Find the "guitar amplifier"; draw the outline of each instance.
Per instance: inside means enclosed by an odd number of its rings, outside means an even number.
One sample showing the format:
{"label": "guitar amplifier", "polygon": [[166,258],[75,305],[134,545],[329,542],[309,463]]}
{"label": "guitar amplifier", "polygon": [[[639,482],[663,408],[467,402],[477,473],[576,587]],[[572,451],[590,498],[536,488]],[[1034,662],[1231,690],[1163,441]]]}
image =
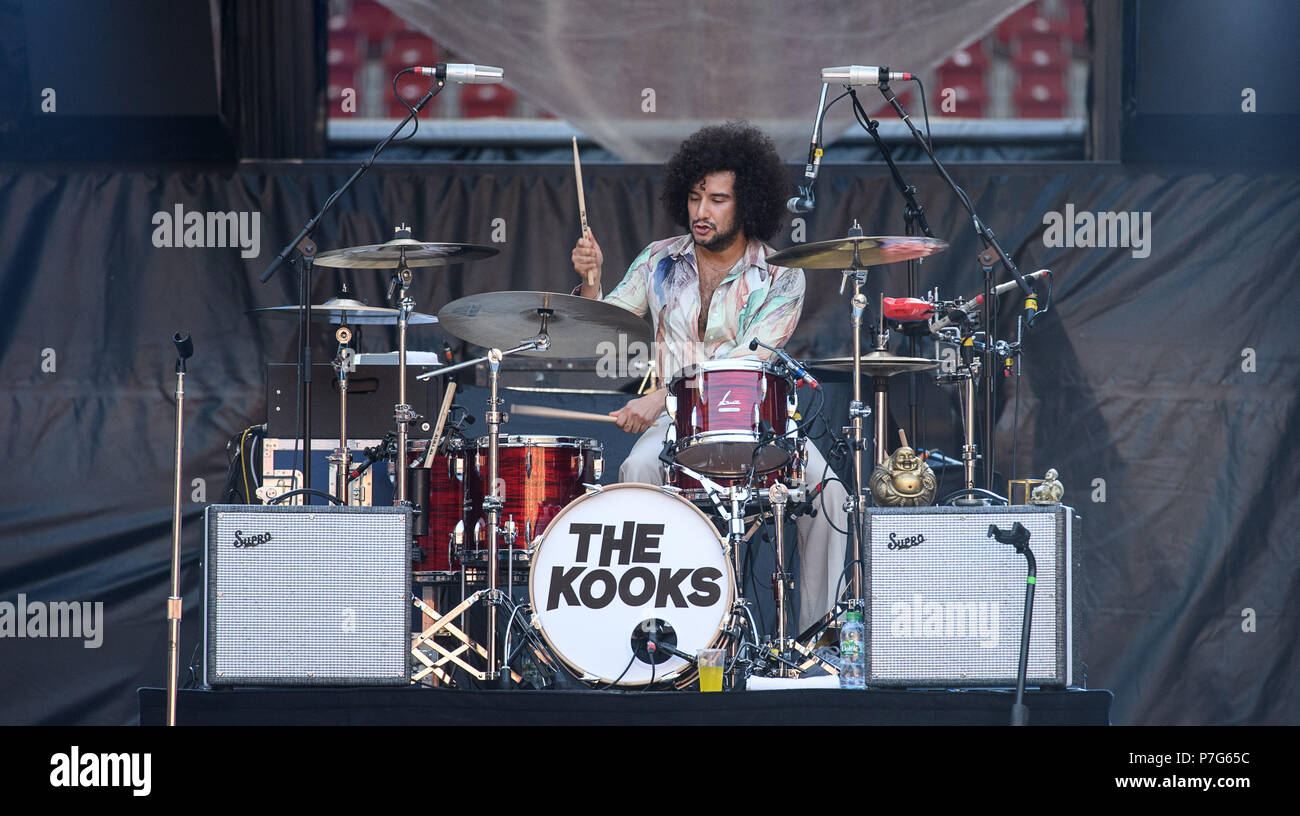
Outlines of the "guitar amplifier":
{"label": "guitar amplifier", "polygon": [[406,507],[318,507],[214,505],[206,509],[204,647],[204,681],[207,686],[254,685],[398,685],[410,682],[411,510]]}
{"label": "guitar amplifier", "polygon": [[1030,531],[1029,547],[1036,559],[1037,573],[1032,614],[1027,685],[1065,687],[1084,684],[1079,653],[1079,622],[1075,592],[1078,563],[1078,517],[1071,508],[1060,506],[1013,506],[1005,507],[974,507],[868,508],[865,520],[867,549],[864,587],[870,610],[867,616],[867,684],[877,686],[999,687],[1016,685],[1028,564],[1022,553],[987,536],[990,524],[1007,531],[1018,522]]}

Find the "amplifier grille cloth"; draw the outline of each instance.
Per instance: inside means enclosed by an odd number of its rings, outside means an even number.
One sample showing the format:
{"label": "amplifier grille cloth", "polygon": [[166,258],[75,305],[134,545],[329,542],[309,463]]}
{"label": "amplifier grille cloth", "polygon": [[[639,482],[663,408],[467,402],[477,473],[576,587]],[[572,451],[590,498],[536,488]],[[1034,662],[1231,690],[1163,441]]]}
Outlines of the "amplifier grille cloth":
{"label": "amplifier grille cloth", "polygon": [[[1064,601],[1057,542],[1057,513],[1003,511],[997,514],[872,515],[870,536],[871,680],[1014,682],[1017,672],[1028,561],[1012,547],[987,537],[989,523],[1008,530],[1017,520],[1028,529],[1037,567],[1028,670],[1029,682],[1060,683],[1064,676]],[[920,534],[925,540],[912,547],[889,549],[890,542],[903,543]]]}
{"label": "amplifier grille cloth", "polygon": [[[405,543],[408,515],[400,512],[370,512],[359,515],[316,511],[310,521],[304,508],[299,512],[225,511],[211,521],[209,545],[209,618],[207,650],[211,663],[208,681],[308,679],[316,681],[404,677],[408,664],[409,551]],[[269,534],[270,538],[252,547],[234,548],[236,531],[242,539]]]}

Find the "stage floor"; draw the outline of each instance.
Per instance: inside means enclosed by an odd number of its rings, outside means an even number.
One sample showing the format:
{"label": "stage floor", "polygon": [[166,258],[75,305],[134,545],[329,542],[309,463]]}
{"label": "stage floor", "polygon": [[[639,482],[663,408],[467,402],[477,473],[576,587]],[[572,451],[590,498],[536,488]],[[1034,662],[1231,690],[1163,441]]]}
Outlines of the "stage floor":
{"label": "stage floor", "polygon": [[[732,692],[705,695],[698,692],[514,691],[468,691],[414,687],[364,688],[284,688],[181,690],[178,700],[178,725],[1004,725],[1008,723],[1015,690],[884,690],[854,691],[823,689]],[[1109,725],[1113,697],[1109,690],[1027,690],[1025,695],[1031,725]],[[141,725],[163,725],[167,694],[157,687],[138,689]]]}

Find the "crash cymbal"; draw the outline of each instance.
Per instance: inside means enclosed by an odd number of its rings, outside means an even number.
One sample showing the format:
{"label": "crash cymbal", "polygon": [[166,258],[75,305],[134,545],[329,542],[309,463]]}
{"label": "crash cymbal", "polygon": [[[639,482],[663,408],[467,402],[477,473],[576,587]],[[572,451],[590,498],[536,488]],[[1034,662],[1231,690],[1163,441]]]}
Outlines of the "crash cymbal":
{"label": "crash cymbal", "polygon": [[[877,350],[861,356],[861,371],[863,376],[891,377],[897,374],[932,369],[938,367],[938,361],[926,358],[896,356],[884,351]],[[838,374],[853,373],[853,357],[837,357],[812,360],[806,361],[805,366],[816,374],[827,372]]]}
{"label": "crash cymbal", "polygon": [[634,343],[644,343],[648,350],[652,339],[651,328],[644,319],[620,307],[600,301],[566,294],[525,291],[486,292],[459,299],[444,306],[438,313],[439,322],[445,331],[471,344],[488,348],[510,349],[532,339],[544,330],[550,339],[550,350],[522,352],[528,356],[540,356],[577,359],[600,357],[608,353],[611,348],[623,353]]}
{"label": "crash cymbal", "polygon": [[[354,325],[398,325],[399,309],[373,307],[351,299],[335,297],[322,304],[309,306],[311,322]],[[295,305],[288,306],[266,307],[250,310],[249,314],[288,320],[298,320],[300,307]],[[414,312],[408,316],[408,325],[428,324],[437,322],[438,318],[429,314]]]}
{"label": "crash cymbal", "polygon": [[426,267],[456,264],[483,259],[499,254],[497,248],[488,246],[458,243],[431,243],[400,237],[383,244],[358,246],[326,251],[317,255],[314,262],[316,266],[348,268],[396,268],[403,259],[408,267]]}
{"label": "crash cymbal", "polygon": [[900,236],[857,236],[821,241],[788,248],[767,257],[766,262],[778,266],[811,269],[843,270],[876,266],[926,257],[945,250],[948,246],[947,242],[935,238]]}

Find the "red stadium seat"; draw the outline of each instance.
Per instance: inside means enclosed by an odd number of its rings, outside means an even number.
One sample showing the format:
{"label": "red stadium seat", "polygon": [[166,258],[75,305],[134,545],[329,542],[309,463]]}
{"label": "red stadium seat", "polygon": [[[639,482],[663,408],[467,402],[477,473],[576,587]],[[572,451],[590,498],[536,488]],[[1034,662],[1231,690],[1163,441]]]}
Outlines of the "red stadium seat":
{"label": "red stadium seat", "polygon": [[384,64],[387,72],[391,75],[405,67],[420,66],[431,66],[438,60],[438,50],[435,42],[428,36],[418,32],[408,31],[401,31],[393,34],[385,48]]}
{"label": "red stadium seat", "polygon": [[1022,73],[1014,99],[1019,116],[1025,118],[1059,118],[1063,116],[1068,103],[1068,94],[1062,74],[1053,72]]}
{"label": "red stadium seat", "polygon": [[365,61],[365,53],[362,47],[360,35],[353,29],[344,29],[336,32],[331,32],[328,38],[326,61],[328,68],[332,71],[336,69],[355,70]]}
{"label": "red stadium seat", "polygon": [[405,28],[405,23],[385,7],[374,0],[355,0],[349,15],[350,26],[361,32],[369,43],[380,43],[390,35]]}
{"label": "red stadium seat", "polygon": [[1031,28],[1034,19],[1040,16],[1036,3],[1029,3],[999,23],[996,30],[996,37],[999,42],[1008,45],[1015,39]]}
{"label": "red stadium seat", "polygon": [[1065,49],[1065,38],[1058,32],[1053,31],[1044,33],[1028,33],[1018,39],[1015,44],[1015,55],[1012,61],[1017,70],[1023,72],[1043,72],[1060,70],[1069,59]]}
{"label": "red stadium seat", "polygon": [[941,86],[933,92],[931,100],[932,109],[940,115],[970,118],[979,118],[984,116],[985,107],[989,100],[989,93],[982,74],[971,72],[941,72]]}
{"label": "red stadium seat", "polygon": [[352,106],[353,110],[343,110],[342,101],[344,89],[349,88],[356,90],[359,86],[355,67],[349,68],[335,68],[331,67],[328,75],[327,94],[327,116],[331,118],[340,117],[345,118],[357,116],[357,106]]}
{"label": "red stadium seat", "polygon": [[514,92],[502,85],[484,84],[486,85],[465,85],[461,87],[460,101],[462,113],[466,118],[499,117],[508,116],[517,98]]}
{"label": "red stadium seat", "polygon": [[951,67],[958,69],[982,72],[987,69],[990,60],[984,50],[982,42],[976,41],[954,52],[947,62],[942,66],[941,70]]}
{"label": "red stadium seat", "polygon": [[1076,47],[1086,46],[1087,24],[1087,8],[1082,0],[1068,0],[1068,27],[1067,32],[1070,39]]}

